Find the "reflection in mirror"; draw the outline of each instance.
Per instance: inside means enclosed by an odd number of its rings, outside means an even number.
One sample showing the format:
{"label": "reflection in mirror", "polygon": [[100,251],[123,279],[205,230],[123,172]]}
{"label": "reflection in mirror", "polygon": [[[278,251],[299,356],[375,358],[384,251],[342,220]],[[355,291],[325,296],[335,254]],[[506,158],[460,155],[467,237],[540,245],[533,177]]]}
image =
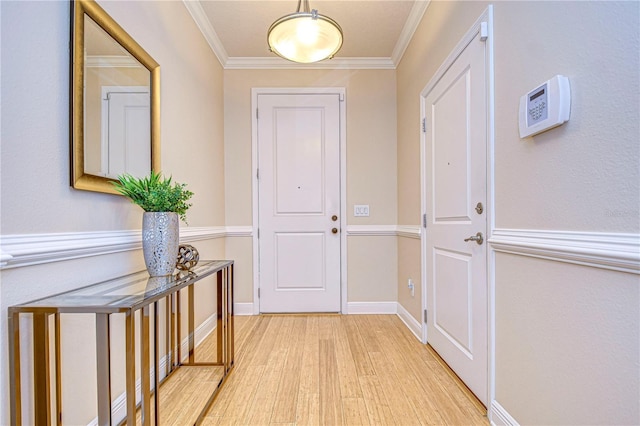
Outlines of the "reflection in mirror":
{"label": "reflection in mirror", "polygon": [[157,63],[114,21],[92,0],[75,0],[73,4],[74,10],[73,43],[72,164],[72,184],[74,188],[103,192],[116,193],[109,182],[125,172],[141,178],[152,170],[159,170],[159,68]]}
{"label": "reflection in mirror", "polygon": [[84,145],[84,172],[91,175],[104,176],[115,179],[121,174],[126,173],[139,177],[147,176],[151,170],[150,141],[150,72],[89,17],[85,15],[84,19],[85,31],[84,39],[85,45]]}

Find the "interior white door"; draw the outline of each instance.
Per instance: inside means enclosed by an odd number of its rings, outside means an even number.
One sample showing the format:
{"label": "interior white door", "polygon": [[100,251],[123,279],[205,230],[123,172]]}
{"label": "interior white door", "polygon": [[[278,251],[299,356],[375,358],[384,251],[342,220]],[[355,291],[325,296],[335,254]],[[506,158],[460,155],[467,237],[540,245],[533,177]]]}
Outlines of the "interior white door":
{"label": "interior white door", "polygon": [[106,172],[107,177],[115,178],[122,174],[127,173],[137,177],[142,177],[148,175],[151,169],[151,159],[149,145],[139,141],[150,141],[150,99],[149,92],[125,91],[121,90],[108,92],[105,97],[107,110],[106,135],[103,131],[103,163],[102,167]]}
{"label": "interior white door", "polygon": [[340,102],[338,94],[258,94],[259,240],[260,312],[340,312]]}
{"label": "interior white door", "polygon": [[487,269],[486,221],[487,175],[487,88],[485,60],[485,44],[478,34],[458,57],[423,99],[426,122],[425,145],[426,213],[427,341],[483,403],[487,403],[488,352]]}

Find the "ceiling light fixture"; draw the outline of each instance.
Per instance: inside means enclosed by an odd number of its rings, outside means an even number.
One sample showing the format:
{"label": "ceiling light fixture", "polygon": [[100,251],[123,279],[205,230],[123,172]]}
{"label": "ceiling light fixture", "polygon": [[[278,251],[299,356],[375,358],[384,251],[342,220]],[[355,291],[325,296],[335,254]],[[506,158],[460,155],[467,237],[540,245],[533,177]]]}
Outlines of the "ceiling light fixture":
{"label": "ceiling light fixture", "polygon": [[[296,12],[282,17],[275,21],[268,30],[268,43],[271,52],[291,61],[301,63],[311,63],[331,58],[340,50],[343,40],[342,30],[336,21],[328,17],[321,15],[314,9],[310,11],[308,0],[298,0],[298,7]],[[303,11],[300,10],[303,5]]]}

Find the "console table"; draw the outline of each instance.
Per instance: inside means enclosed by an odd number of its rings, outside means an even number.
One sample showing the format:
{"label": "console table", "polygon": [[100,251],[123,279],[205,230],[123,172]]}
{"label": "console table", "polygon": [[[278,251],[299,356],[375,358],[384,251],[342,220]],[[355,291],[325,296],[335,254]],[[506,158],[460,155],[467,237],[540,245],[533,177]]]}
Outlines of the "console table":
{"label": "console table", "polygon": [[[22,425],[22,415],[21,336],[26,330],[21,329],[21,316],[29,316],[31,321],[23,321],[23,329],[27,323],[33,336],[33,376],[32,393],[34,412],[31,422],[40,425],[62,424],[62,405],[60,347],[61,329],[60,314],[95,314],[97,394],[97,419],[99,425],[113,425],[112,413],[111,364],[112,314],[124,314],[126,416],[124,422],[135,426],[137,414],[142,425],[160,424],[159,412],[162,408],[161,385],[182,367],[220,367],[214,378],[209,378],[213,387],[194,423],[200,423],[234,365],[233,278],[233,261],[200,261],[192,270],[167,277],[150,278],[147,272],[143,271],[34,301],[14,306],[8,308],[10,381],[10,415],[12,425]],[[216,338],[215,347],[216,359],[212,362],[195,361],[195,306],[194,283],[215,274],[216,299],[210,301],[212,310],[215,305]],[[136,377],[136,340],[139,344],[139,378]],[[141,381],[140,402],[136,403],[136,380]],[[186,303],[187,336],[183,337],[184,307]],[[186,340],[188,353],[183,354],[182,345]],[[183,291],[187,292],[187,301],[181,302]],[[136,315],[140,323],[136,339]],[[164,315],[158,313],[163,303]],[[165,347],[160,347],[161,333]],[[161,354],[164,367],[161,371]]]}

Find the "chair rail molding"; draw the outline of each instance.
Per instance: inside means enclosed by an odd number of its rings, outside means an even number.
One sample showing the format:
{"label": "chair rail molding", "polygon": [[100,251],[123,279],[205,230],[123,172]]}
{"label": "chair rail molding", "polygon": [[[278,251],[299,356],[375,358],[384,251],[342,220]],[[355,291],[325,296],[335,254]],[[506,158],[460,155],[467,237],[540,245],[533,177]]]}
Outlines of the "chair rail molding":
{"label": "chair rail molding", "polygon": [[636,274],[640,274],[640,234],[584,232],[514,229],[495,229],[488,241],[494,251],[546,259],[612,270]]}
{"label": "chair rail molding", "polygon": [[422,229],[420,226],[408,225],[397,225],[397,235],[400,237],[411,238],[421,240],[421,235]]}
{"label": "chair rail molding", "polygon": [[398,236],[410,238],[415,238],[419,239],[421,234],[421,230],[419,226],[407,225],[348,225],[346,228],[346,232],[347,236]]}
{"label": "chair rail molding", "polygon": [[[100,255],[104,255],[133,250],[142,249],[141,230],[118,231],[79,232],[63,233],[0,235],[1,264],[0,269],[7,269]],[[180,227],[180,243],[187,243],[195,241],[223,238],[229,236],[251,236],[251,227],[215,227]]]}

